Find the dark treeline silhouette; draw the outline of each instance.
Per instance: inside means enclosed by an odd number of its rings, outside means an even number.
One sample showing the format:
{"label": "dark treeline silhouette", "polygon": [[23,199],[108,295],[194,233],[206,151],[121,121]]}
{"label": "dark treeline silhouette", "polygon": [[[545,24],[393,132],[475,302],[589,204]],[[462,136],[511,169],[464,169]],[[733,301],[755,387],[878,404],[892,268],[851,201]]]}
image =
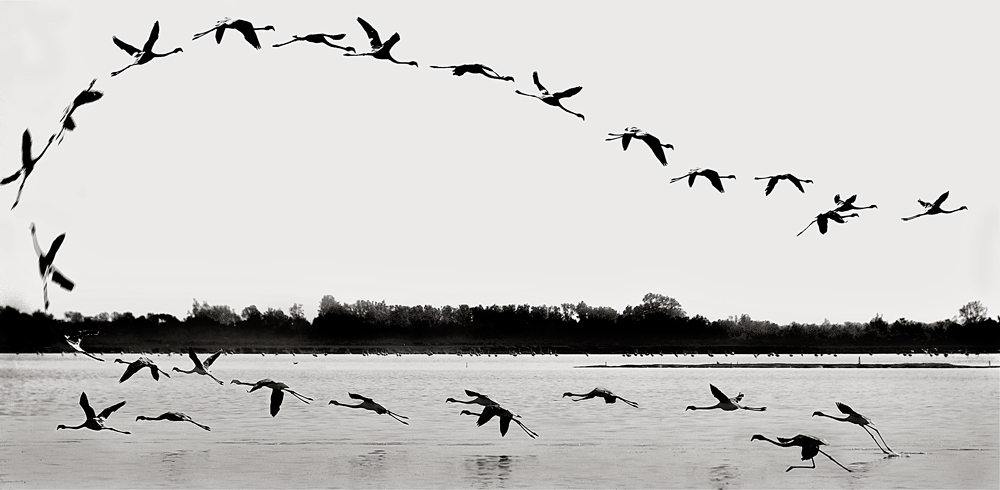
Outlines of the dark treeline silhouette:
{"label": "dark treeline silhouette", "polygon": [[241,352],[370,352],[437,353],[452,352],[501,353],[824,353],[852,352],[913,353],[1000,352],[1000,322],[986,315],[987,309],[977,301],[963,306],[956,317],[926,324],[901,318],[890,323],[878,315],[866,322],[779,325],[742,315],[712,322],[700,315],[689,316],[675,299],[649,292],[638,306],[627,306],[623,311],[581,303],[555,306],[506,305],[478,306],[403,306],[363,300],[343,304],[330,295],[321,299],[317,318],[309,323],[300,304],[293,304],[288,313],[271,307],[262,312],[255,306],[247,306],[239,313],[227,306],[195,302],[184,320],[168,314],[102,313],[89,318],[77,312],[66,312],[63,320],[39,311],[28,315],[8,306],[0,310],[0,352],[67,352],[61,335],[84,331],[99,331],[85,340],[88,352],[187,352],[189,348]]}

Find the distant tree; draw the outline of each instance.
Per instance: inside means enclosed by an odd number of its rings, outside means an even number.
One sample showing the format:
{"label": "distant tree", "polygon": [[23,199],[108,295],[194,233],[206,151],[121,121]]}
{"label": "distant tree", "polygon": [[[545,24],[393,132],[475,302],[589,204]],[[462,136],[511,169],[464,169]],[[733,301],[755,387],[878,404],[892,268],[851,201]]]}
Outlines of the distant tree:
{"label": "distant tree", "polygon": [[92,317],[92,321],[99,322],[110,322],[111,320],[111,316],[106,312],[102,312]]}
{"label": "distant tree", "polygon": [[622,313],[633,315],[639,318],[643,318],[650,315],[663,315],[669,317],[686,318],[687,314],[676,299],[661,294],[653,293],[647,293],[642,299],[642,304],[635,307],[630,306],[626,308],[629,311]]}
{"label": "distant tree", "polygon": [[241,313],[241,317],[243,321],[259,321],[262,317],[262,315],[258,308],[254,305],[249,305],[243,309]]}
{"label": "distant tree", "polygon": [[336,300],[334,296],[330,295],[325,295],[321,299],[319,305],[318,316],[321,316],[333,313],[344,313],[348,312],[347,307]]}
{"label": "distant tree", "polygon": [[299,320],[306,318],[303,309],[303,305],[298,303],[293,303],[289,310],[289,316],[294,319]]}
{"label": "distant tree", "polygon": [[985,321],[988,318],[987,313],[988,309],[979,301],[971,301],[959,309],[959,316],[960,320],[963,325],[973,323],[977,323]]}
{"label": "distant tree", "polygon": [[204,319],[212,321],[219,325],[233,325],[241,318],[233,311],[231,307],[224,305],[210,305],[204,301],[199,305],[197,299],[194,299],[192,309],[188,314],[188,319]]}
{"label": "distant tree", "polygon": [[126,323],[130,323],[136,320],[134,316],[131,312],[118,313],[120,312],[113,312],[111,319],[112,322]]}
{"label": "distant tree", "polygon": [[82,313],[74,311],[68,311],[64,313],[66,321],[72,323],[82,323],[85,319]]}

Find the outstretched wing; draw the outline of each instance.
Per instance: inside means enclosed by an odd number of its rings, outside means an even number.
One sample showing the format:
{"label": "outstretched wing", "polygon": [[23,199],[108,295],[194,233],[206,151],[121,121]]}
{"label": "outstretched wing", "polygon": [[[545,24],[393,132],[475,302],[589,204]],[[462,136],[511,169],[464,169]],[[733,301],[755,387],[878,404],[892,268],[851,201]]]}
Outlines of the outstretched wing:
{"label": "outstretched wing", "polygon": [[350,393],[349,391],[349,397],[353,399],[360,400],[371,403],[374,403],[372,399],[363,396],[358,394]]}
{"label": "outstretched wing", "polygon": [[851,205],[856,201],[857,197],[857,195],[853,195],[847,199],[843,202],[846,205]]}
{"label": "outstretched wing", "polygon": [[828,216],[824,214],[824,215],[817,216],[816,221],[818,227],[821,233],[822,234],[826,234],[828,227]]}
{"label": "outstretched wing", "polygon": [[498,415],[498,411],[495,406],[486,406],[477,421],[477,426],[482,426],[485,424],[496,415]]}
{"label": "outstretched wing", "polygon": [[138,49],[121,40],[114,36],[113,35],[113,40],[114,44],[131,56],[135,56],[136,54],[140,52]]}
{"label": "outstretched wing", "polygon": [[195,353],[193,349],[193,347],[189,347],[189,356],[192,361],[193,361],[196,368],[204,369],[204,367],[202,363]]}
{"label": "outstretched wing", "polygon": [[722,392],[718,388],[711,384],[710,383],[710,388],[713,395],[722,403],[730,403],[730,399]]}
{"label": "outstretched wing", "polygon": [[718,174],[714,172],[704,174],[710,181],[714,188],[715,188],[720,192],[724,193],[725,192],[720,178]]}
{"label": "outstretched wing", "polygon": [[128,365],[126,369],[119,382],[121,383],[128,379],[142,368],[143,366],[137,362],[133,362]]}
{"label": "outstretched wing", "polygon": [[222,353],[223,352],[220,348],[220,350],[213,354],[204,361],[203,366],[206,368],[210,367],[219,357]]}
{"label": "outstretched wing", "polygon": [[537,71],[533,71],[533,81],[536,86],[543,95],[549,95],[549,93],[545,87],[540,83]]}
{"label": "outstretched wing", "polygon": [[933,204],[934,207],[938,207],[943,204],[943,202],[947,199],[949,195],[949,191],[945,191]]}
{"label": "outstretched wing", "polygon": [[553,94],[553,97],[559,99],[572,97],[582,91],[583,86],[577,86],[564,91]]}
{"label": "outstretched wing", "polygon": [[51,280],[63,288],[69,291],[72,291],[75,285],[72,281],[67,278],[56,268],[52,267],[51,269],[52,273]]}
{"label": "outstretched wing", "polygon": [[32,162],[31,154],[32,140],[29,130],[26,128],[22,135],[22,165],[26,167],[30,166]]}
{"label": "outstretched wing", "polygon": [[56,238],[52,243],[48,252],[45,256],[50,263],[54,261],[55,254],[59,249],[65,238],[65,232]]}
{"label": "outstretched wing", "polygon": [[106,419],[114,412],[116,411],[126,404],[126,401],[122,401],[117,404],[111,406],[105,409],[99,414],[100,418]]}
{"label": "outstretched wing", "polygon": [[660,163],[665,166],[667,165],[667,162],[663,147],[658,139],[654,136],[647,134],[645,137],[641,138],[650,148]]}
{"label": "outstretched wing", "polygon": [[33,222],[30,227],[31,234],[32,236],[33,244],[36,254],[39,258],[42,256],[42,252],[38,243],[36,235],[36,230],[35,225]]}
{"label": "outstretched wing", "polygon": [[797,187],[800,192],[804,193],[804,189],[799,179],[794,177],[795,176],[791,176],[788,180],[789,180]]}
{"label": "outstretched wing", "polygon": [[277,414],[279,410],[284,397],[284,392],[279,389],[272,390],[270,405],[270,413],[273,417]]}
{"label": "outstretched wing", "polygon": [[841,412],[848,415],[860,415],[850,407],[840,402],[836,402],[836,405]]}
{"label": "outstretched wing", "polygon": [[509,428],[511,420],[513,420],[511,418],[501,417],[500,420],[500,431],[502,438],[506,434]]}
{"label": "outstretched wing", "polygon": [[364,30],[369,38],[370,42],[371,49],[374,51],[379,49],[383,46],[378,33],[370,24],[360,17],[358,17],[357,20]]}
{"label": "outstretched wing", "polygon": [[392,47],[402,39],[396,31],[381,47],[385,50],[391,50]]}
{"label": "outstretched wing", "polygon": [[482,395],[482,394],[469,390],[465,389],[467,390],[464,390],[467,395],[473,397],[487,397],[486,395]]}
{"label": "outstretched wing", "polygon": [[340,40],[346,37],[346,34],[342,33],[334,34],[333,35],[324,33],[322,36],[334,40]]}
{"label": "outstretched wing", "polygon": [[777,181],[778,183],[779,178],[775,176],[769,179],[765,189],[765,195],[769,195],[773,190],[775,188]]}
{"label": "outstretched wing", "polygon": [[92,407],[90,406],[88,398],[85,392],[82,392],[79,402],[84,411],[86,416],[88,420],[97,417]]}
{"label": "outstretched wing", "polygon": [[143,51],[147,53],[151,52],[153,46],[158,39],[159,29],[159,25],[158,21],[155,21],[150,33],[149,37],[143,47]]}

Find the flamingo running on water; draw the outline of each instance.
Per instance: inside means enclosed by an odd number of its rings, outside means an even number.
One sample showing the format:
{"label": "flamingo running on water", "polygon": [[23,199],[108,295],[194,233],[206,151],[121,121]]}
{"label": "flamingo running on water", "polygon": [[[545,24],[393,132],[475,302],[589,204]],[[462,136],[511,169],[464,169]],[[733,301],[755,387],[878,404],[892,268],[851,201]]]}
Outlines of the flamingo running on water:
{"label": "flamingo running on water", "polygon": [[776,442],[760,434],[756,434],[752,436],[751,441],[756,440],[764,440],[781,447],[786,447],[797,446],[801,447],[801,458],[803,461],[808,459],[812,462],[812,466],[789,466],[785,471],[787,472],[795,468],[805,468],[810,469],[815,468],[814,456],[821,453],[842,468],[850,472],[852,471],[841,464],[818,447],[822,445],[826,445],[826,442],[816,437],[800,434],[797,435],[792,438],[784,438],[778,437]]}

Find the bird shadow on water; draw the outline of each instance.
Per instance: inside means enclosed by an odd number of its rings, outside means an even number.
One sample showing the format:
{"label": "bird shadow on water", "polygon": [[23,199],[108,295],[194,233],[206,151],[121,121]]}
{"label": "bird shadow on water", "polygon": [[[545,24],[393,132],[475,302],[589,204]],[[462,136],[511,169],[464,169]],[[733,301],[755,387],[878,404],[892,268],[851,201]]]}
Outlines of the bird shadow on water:
{"label": "bird shadow on water", "polygon": [[465,463],[465,467],[467,474],[466,478],[470,485],[478,488],[489,487],[504,487],[510,478],[513,464],[517,458],[505,455],[479,455],[467,459]]}

